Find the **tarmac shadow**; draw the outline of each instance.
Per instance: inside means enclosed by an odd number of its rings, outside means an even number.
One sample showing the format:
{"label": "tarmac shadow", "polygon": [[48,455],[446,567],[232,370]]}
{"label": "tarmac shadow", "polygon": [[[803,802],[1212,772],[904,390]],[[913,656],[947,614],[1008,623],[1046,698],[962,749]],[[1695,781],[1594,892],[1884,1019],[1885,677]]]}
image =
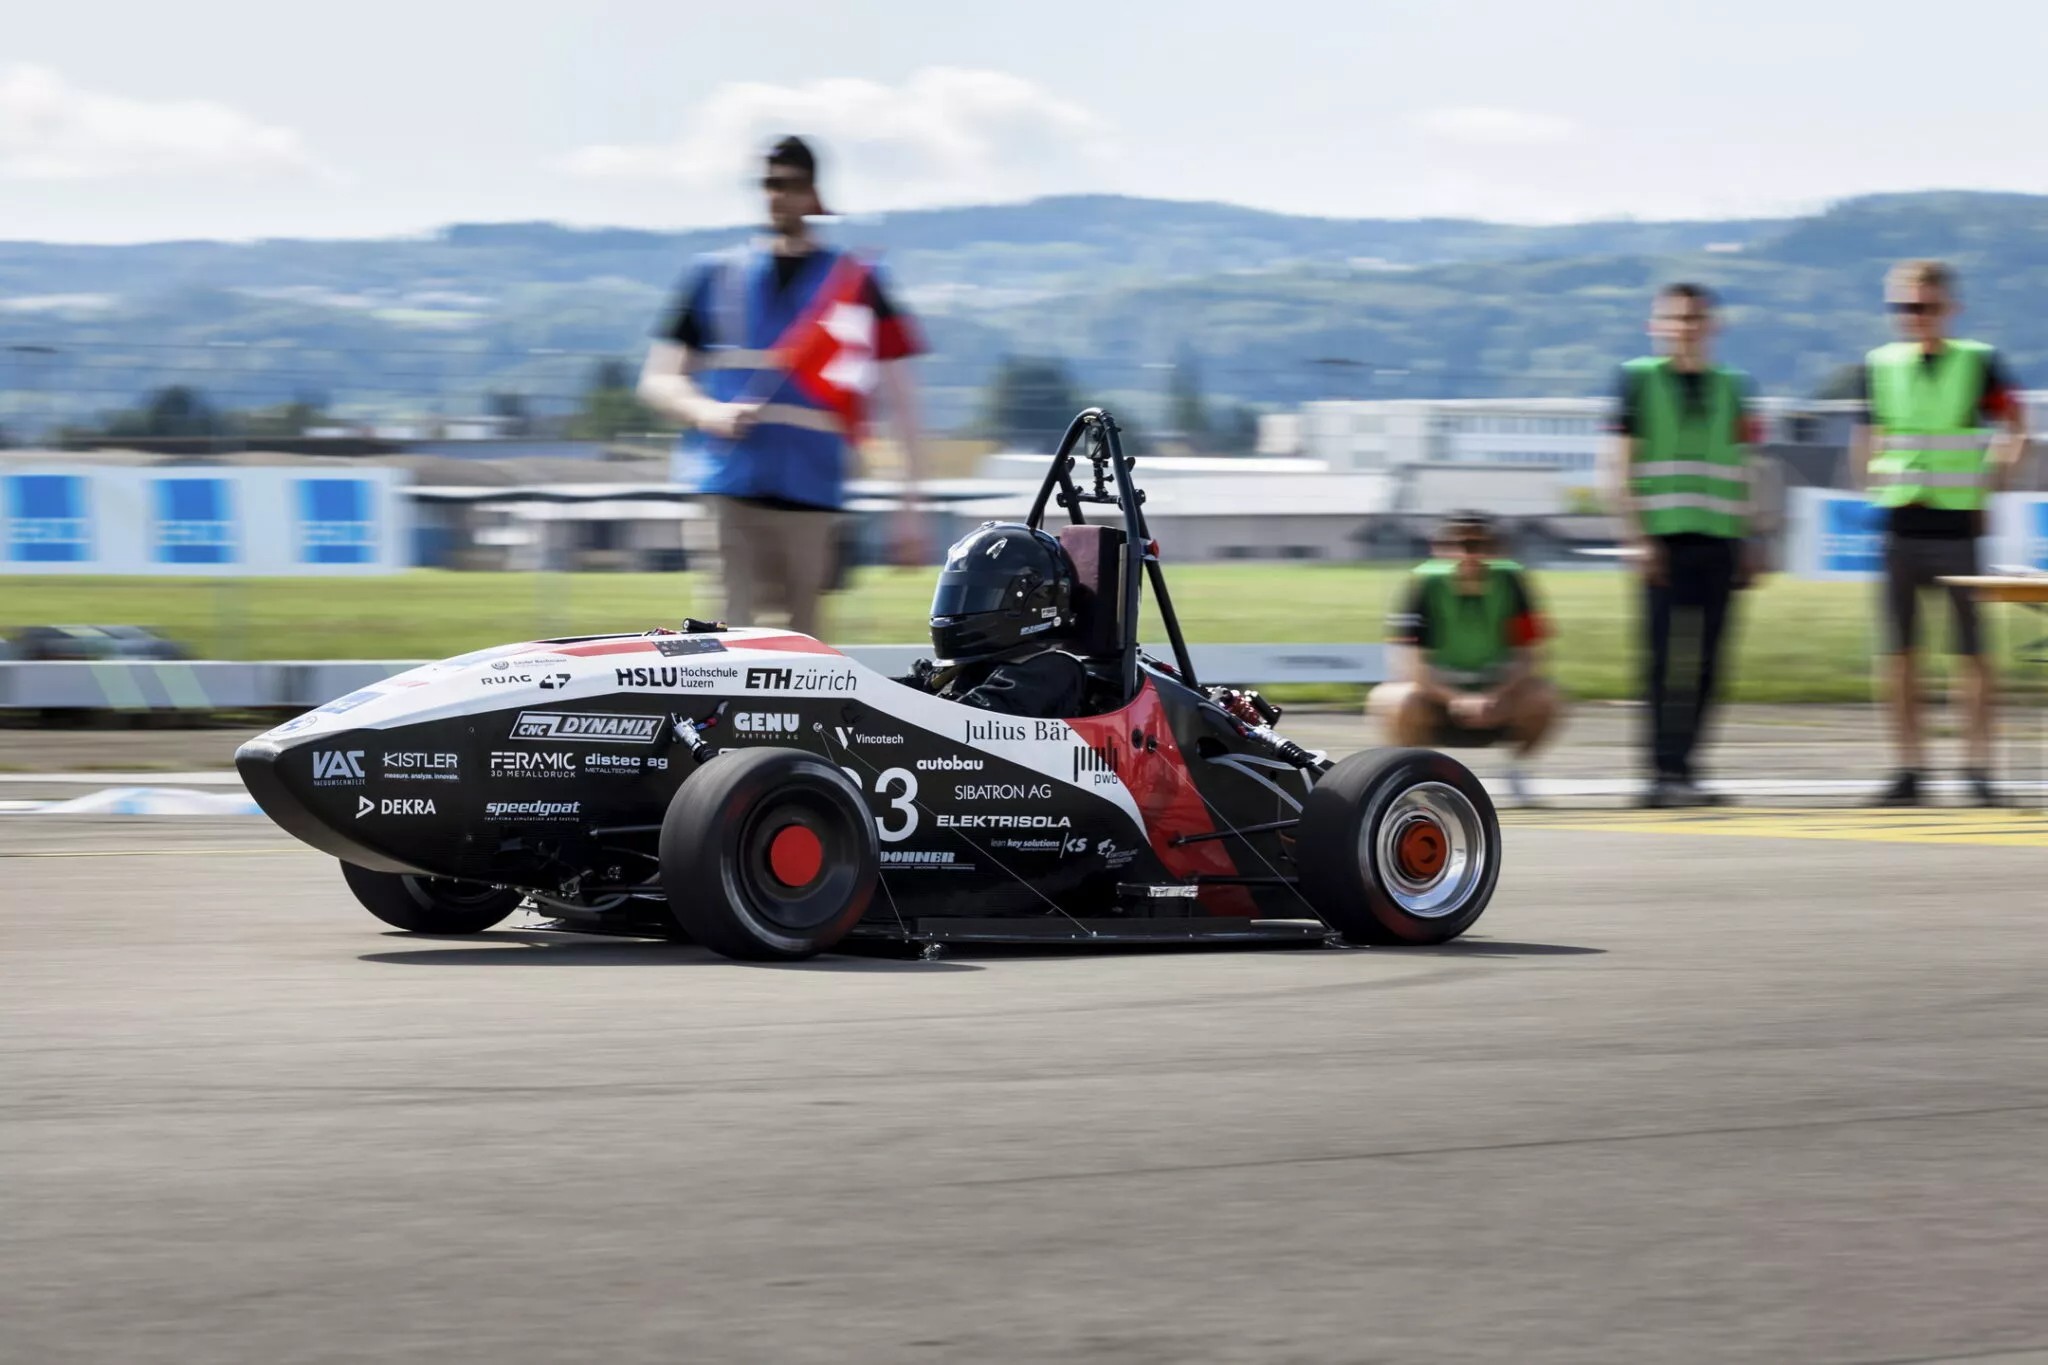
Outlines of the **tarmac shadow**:
{"label": "tarmac shadow", "polygon": [[1447,956],[1469,955],[1474,956],[1517,957],[1603,955],[1607,950],[1595,947],[1561,944],[1529,943],[1494,940],[1461,938],[1448,943],[1426,947],[1406,947],[1399,949],[1403,954],[1421,952]]}
{"label": "tarmac shadow", "polygon": [[447,945],[358,955],[360,961],[385,965],[522,967],[631,966],[748,968],[787,971],[870,972],[919,971],[980,971],[980,967],[960,962],[908,960],[898,957],[827,955],[796,963],[752,963],[729,960],[695,944],[646,939],[618,939],[544,931],[501,931],[462,936],[434,936],[393,932],[383,936],[405,942]]}

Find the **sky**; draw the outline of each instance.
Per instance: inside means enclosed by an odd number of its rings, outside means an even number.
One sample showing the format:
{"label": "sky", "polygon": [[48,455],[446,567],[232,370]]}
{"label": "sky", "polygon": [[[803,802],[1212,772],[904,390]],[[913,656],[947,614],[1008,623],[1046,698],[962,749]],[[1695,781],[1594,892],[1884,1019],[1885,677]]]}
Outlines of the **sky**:
{"label": "sky", "polygon": [[703,226],[752,220],[759,148],[785,130],[817,139],[831,208],[851,215],[1072,192],[1119,192],[1341,217],[1469,216],[1516,222],[1783,215],[1858,193],[1942,187],[2048,191],[2048,7],[2037,0],[1979,0],[1957,19],[1921,0],[1858,3],[1479,0],[1295,0],[1276,6],[1157,0],[720,4],[631,0],[358,0],[342,6],[220,0],[11,0],[0,45],[0,239],[117,242],[173,238],[352,237],[420,233],[451,222],[546,219],[588,225]]}

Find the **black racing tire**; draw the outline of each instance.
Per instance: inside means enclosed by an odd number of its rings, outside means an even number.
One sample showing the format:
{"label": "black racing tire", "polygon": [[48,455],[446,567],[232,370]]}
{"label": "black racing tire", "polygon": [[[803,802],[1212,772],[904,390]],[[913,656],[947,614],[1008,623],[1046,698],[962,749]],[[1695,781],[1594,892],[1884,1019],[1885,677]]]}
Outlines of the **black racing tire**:
{"label": "black racing tire", "polygon": [[865,914],[879,880],[879,850],[874,821],[860,793],[843,772],[816,755],[791,748],[761,747],[723,752],[689,776],[670,801],[659,839],[660,874],[671,916],[686,935],[726,957],[758,961],[799,961],[832,948]]}
{"label": "black racing tire", "polygon": [[1497,813],[1484,787],[1465,765],[1444,754],[1424,749],[1395,749],[1357,753],[1338,762],[1316,782],[1304,802],[1294,850],[1300,890],[1317,912],[1349,943],[1384,945],[1426,945],[1446,942],[1467,931],[1487,907],[1500,875],[1501,843]]}
{"label": "black racing tire", "polygon": [[525,898],[519,891],[468,882],[378,871],[342,862],[343,877],[359,902],[377,918],[402,931],[431,935],[472,935],[488,930],[512,914]]}

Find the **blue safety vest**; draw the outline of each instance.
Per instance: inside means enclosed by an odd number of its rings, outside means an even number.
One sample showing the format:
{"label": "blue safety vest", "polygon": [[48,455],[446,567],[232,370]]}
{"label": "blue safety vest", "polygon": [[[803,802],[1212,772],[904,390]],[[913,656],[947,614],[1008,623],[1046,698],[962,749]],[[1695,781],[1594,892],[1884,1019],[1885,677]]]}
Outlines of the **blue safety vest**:
{"label": "blue safety vest", "polygon": [[765,402],[756,424],[742,440],[732,441],[686,431],[678,445],[677,473],[680,482],[694,483],[701,493],[734,497],[773,497],[835,510],[842,504],[847,450],[844,428],[837,415],[813,402],[776,365],[771,348],[805,311],[831,272],[841,253],[822,246],[811,252],[790,287],[778,293],[773,255],[762,246],[711,255],[698,268],[689,305],[701,322],[704,345],[694,379],[700,390],[718,401]]}

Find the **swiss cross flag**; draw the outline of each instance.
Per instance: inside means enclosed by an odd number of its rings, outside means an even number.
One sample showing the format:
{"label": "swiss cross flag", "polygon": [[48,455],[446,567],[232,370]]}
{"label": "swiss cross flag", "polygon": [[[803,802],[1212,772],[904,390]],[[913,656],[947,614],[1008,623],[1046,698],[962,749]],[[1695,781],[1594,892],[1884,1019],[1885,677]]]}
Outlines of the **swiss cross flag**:
{"label": "swiss cross flag", "polygon": [[789,381],[815,402],[839,415],[850,438],[857,438],[863,429],[867,399],[876,382],[879,367],[876,360],[877,320],[868,302],[869,267],[851,255],[841,255],[804,314],[791,325],[775,346]]}

